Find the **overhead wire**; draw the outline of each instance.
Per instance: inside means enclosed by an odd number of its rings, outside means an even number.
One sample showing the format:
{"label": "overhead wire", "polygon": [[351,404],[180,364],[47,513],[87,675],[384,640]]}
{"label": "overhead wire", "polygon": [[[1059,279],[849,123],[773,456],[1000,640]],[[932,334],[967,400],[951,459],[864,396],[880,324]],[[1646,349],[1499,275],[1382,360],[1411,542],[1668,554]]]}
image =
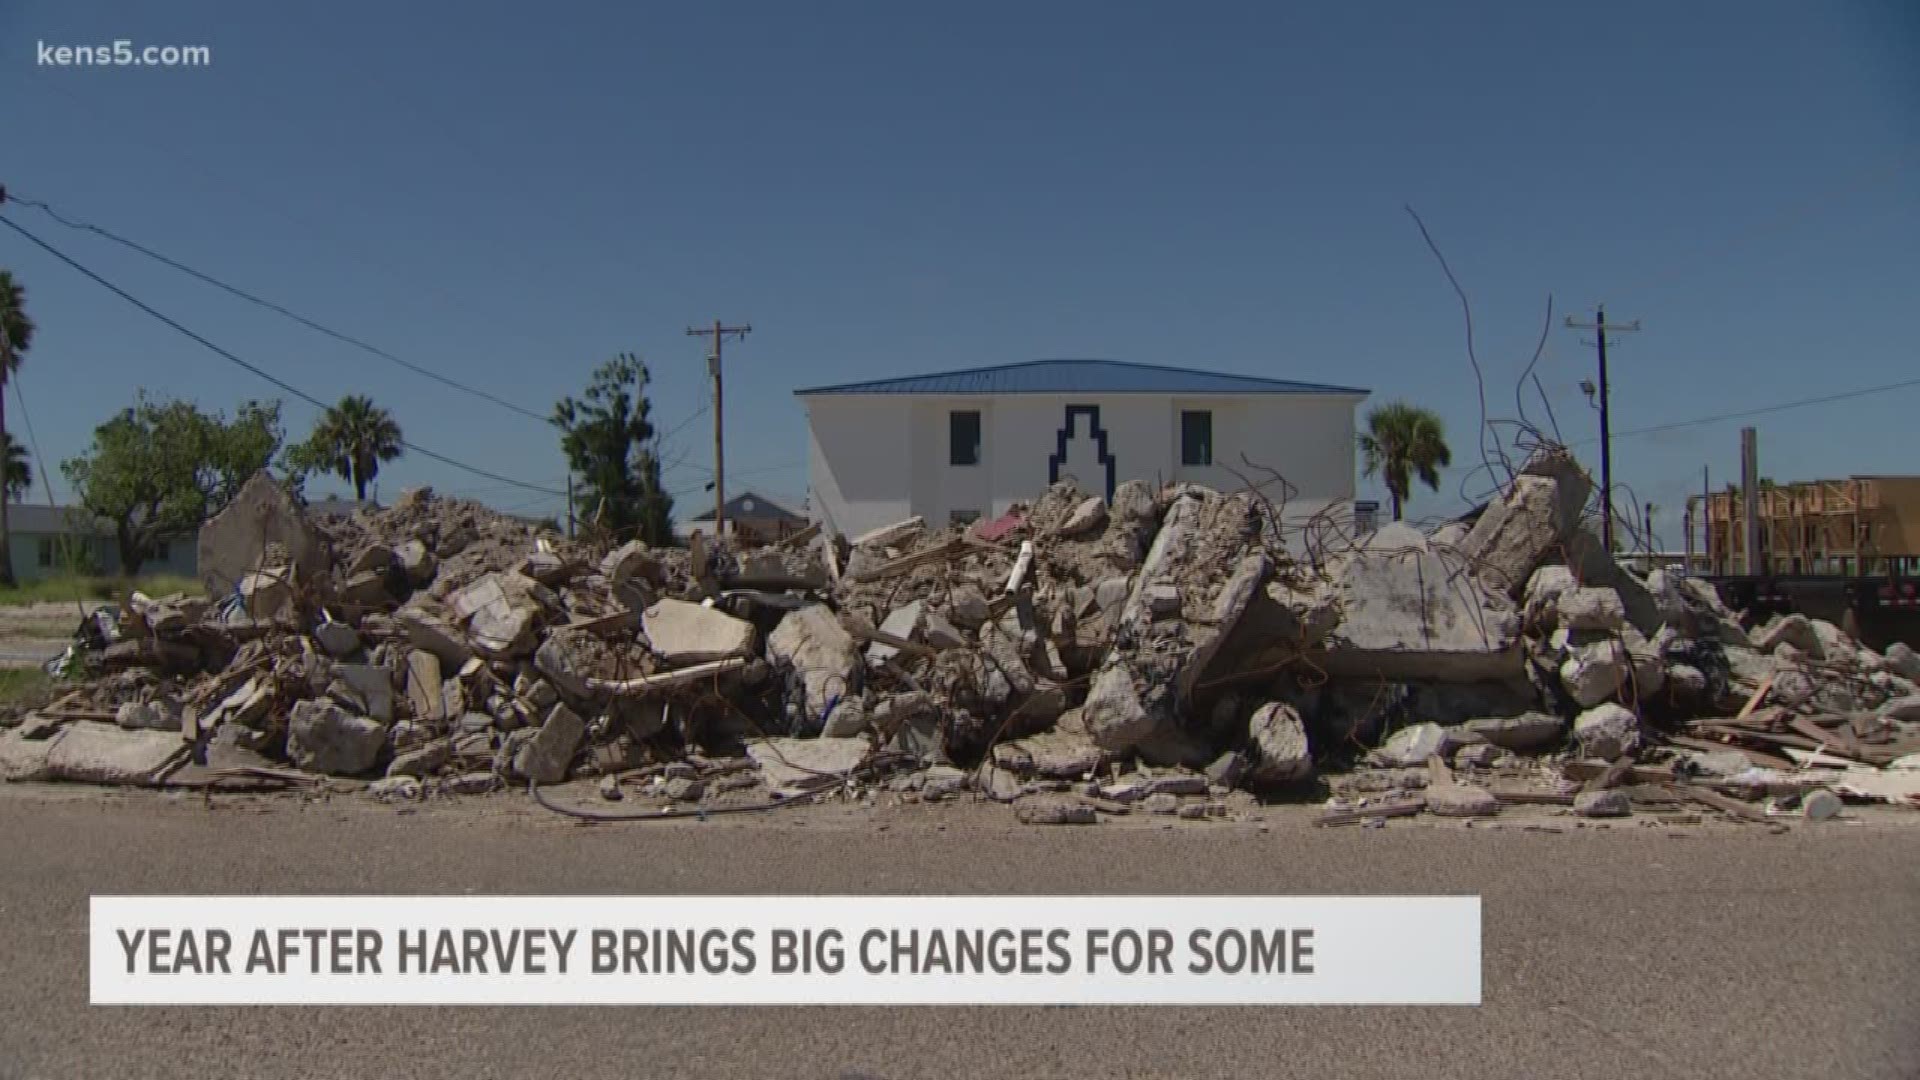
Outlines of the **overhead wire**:
{"label": "overhead wire", "polygon": [[[325,402],[220,346],[142,301],[23,227],[4,214],[0,214],[0,222],[56,258],[137,308],[224,359],[244,369],[293,396],[321,410],[329,408]],[[469,464],[403,439],[399,444],[407,450],[468,473],[505,484],[545,494],[564,496],[566,492],[504,476]]]}
{"label": "overhead wire", "polygon": [[484,390],[456,380],[350,335],[332,328],[276,302],[257,295],[103,227],[91,223],[69,219],[44,201],[9,193],[6,200],[38,209],[58,223],[71,229],[93,233],[236,297],[276,313],[320,334],[397,365],[448,387],[484,400],[544,424],[551,423],[551,418]]}

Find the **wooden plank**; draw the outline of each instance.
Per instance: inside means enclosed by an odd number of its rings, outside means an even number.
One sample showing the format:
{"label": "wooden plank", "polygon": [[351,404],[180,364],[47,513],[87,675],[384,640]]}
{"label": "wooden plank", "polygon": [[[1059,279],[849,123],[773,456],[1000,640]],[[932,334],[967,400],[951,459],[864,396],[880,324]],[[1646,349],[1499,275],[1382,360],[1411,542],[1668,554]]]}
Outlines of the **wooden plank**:
{"label": "wooden plank", "polygon": [[1667,790],[1677,798],[1683,801],[1691,800],[1746,820],[1764,822],[1770,820],[1764,810],[1741,801],[1694,785],[1675,784],[1667,786]]}
{"label": "wooden plank", "polygon": [[[1569,761],[1562,766],[1562,775],[1568,779],[1584,781],[1603,774],[1612,769],[1611,765],[1597,762],[1579,761]],[[1642,766],[1631,767],[1621,778],[1634,783],[1674,783],[1677,778],[1671,770]]]}
{"label": "wooden plank", "polygon": [[909,572],[922,566],[951,560],[967,546],[963,540],[949,539],[927,549],[889,561],[858,576],[858,581],[867,582],[882,580]]}
{"label": "wooden plank", "polygon": [[926,658],[936,657],[941,650],[877,629],[872,629],[857,625],[846,627],[852,636],[864,642],[876,642],[915,656]]}
{"label": "wooden plank", "polygon": [[1831,755],[1865,762],[1865,748],[1845,730],[1830,731],[1821,727],[1808,717],[1795,717],[1787,725],[1795,732],[1812,739],[1817,743],[1816,749]]}
{"label": "wooden plank", "polygon": [[1705,739],[1682,736],[1670,736],[1667,740],[1669,744],[1688,749],[1709,752],[1736,751],[1745,755],[1750,762],[1761,767],[1784,769],[1794,768],[1794,763],[1788,758],[1757,749]]}
{"label": "wooden plank", "polygon": [[1764,678],[1758,687],[1737,715],[1735,719],[1743,719],[1751,715],[1772,689],[1776,675],[1770,672]]}
{"label": "wooden plank", "polygon": [[1571,806],[1575,800],[1575,795],[1571,793],[1519,790],[1495,789],[1491,792],[1502,804],[1527,805],[1544,805]]}

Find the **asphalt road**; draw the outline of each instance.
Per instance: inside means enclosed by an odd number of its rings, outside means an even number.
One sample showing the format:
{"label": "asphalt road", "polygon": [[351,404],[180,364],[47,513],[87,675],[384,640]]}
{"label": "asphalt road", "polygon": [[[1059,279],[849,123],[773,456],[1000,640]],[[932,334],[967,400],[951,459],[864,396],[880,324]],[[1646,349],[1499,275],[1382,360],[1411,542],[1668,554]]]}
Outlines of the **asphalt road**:
{"label": "asphalt road", "polygon": [[[1690,1077],[1920,1077],[1920,828],[1909,822],[1799,826],[1781,836],[1754,825],[1568,827],[1557,833],[1417,822],[1380,830],[1312,830],[1299,813],[1275,815],[1269,825],[1117,822],[1088,827],[1020,827],[1001,809],[800,810],[744,820],[579,826],[541,815],[514,794],[406,814],[356,798],[319,803],[133,795],[10,787],[0,794],[0,1077],[564,1077],[1244,1077]],[[86,899],[91,892],[477,892],[481,893],[1030,892],[1474,893],[1484,896],[1484,1005],[1446,1008],[486,1008],[92,1008],[86,1003]]]}

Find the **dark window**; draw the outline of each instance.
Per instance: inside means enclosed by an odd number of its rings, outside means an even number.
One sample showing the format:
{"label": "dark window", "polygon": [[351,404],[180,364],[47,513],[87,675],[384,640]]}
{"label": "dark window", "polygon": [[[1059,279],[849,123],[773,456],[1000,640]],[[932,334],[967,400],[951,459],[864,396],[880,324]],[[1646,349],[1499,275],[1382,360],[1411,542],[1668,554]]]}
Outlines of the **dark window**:
{"label": "dark window", "polygon": [[153,561],[167,561],[170,557],[170,542],[165,540],[156,541],[152,556]]}
{"label": "dark window", "polygon": [[38,565],[42,568],[49,568],[53,566],[54,558],[54,542],[52,537],[43,536],[38,539]]}
{"label": "dark window", "polygon": [[952,411],[950,415],[950,466],[973,466],[980,464],[981,450],[981,414],[977,411]]}
{"label": "dark window", "polygon": [[1213,464],[1212,416],[1210,411],[1188,410],[1181,413],[1182,464],[1188,466],[1204,466]]}

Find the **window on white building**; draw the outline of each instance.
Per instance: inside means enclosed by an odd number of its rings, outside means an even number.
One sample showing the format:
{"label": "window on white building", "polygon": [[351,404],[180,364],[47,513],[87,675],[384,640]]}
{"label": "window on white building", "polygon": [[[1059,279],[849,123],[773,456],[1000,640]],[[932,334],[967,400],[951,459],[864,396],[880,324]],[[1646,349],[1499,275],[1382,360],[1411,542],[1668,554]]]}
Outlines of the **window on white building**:
{"label": "window on white building", "polygon": [[950,466],[975,466],[981,462],[981,412],[969,411],[950,411]]}
{"label": "window on white building", "polygon": [[1184,410],[1181,414],[1181,430],[1182,464],[1186,466],[1207,466],[1213,463],[1212,415],[1210,411],[1200,410]]}

